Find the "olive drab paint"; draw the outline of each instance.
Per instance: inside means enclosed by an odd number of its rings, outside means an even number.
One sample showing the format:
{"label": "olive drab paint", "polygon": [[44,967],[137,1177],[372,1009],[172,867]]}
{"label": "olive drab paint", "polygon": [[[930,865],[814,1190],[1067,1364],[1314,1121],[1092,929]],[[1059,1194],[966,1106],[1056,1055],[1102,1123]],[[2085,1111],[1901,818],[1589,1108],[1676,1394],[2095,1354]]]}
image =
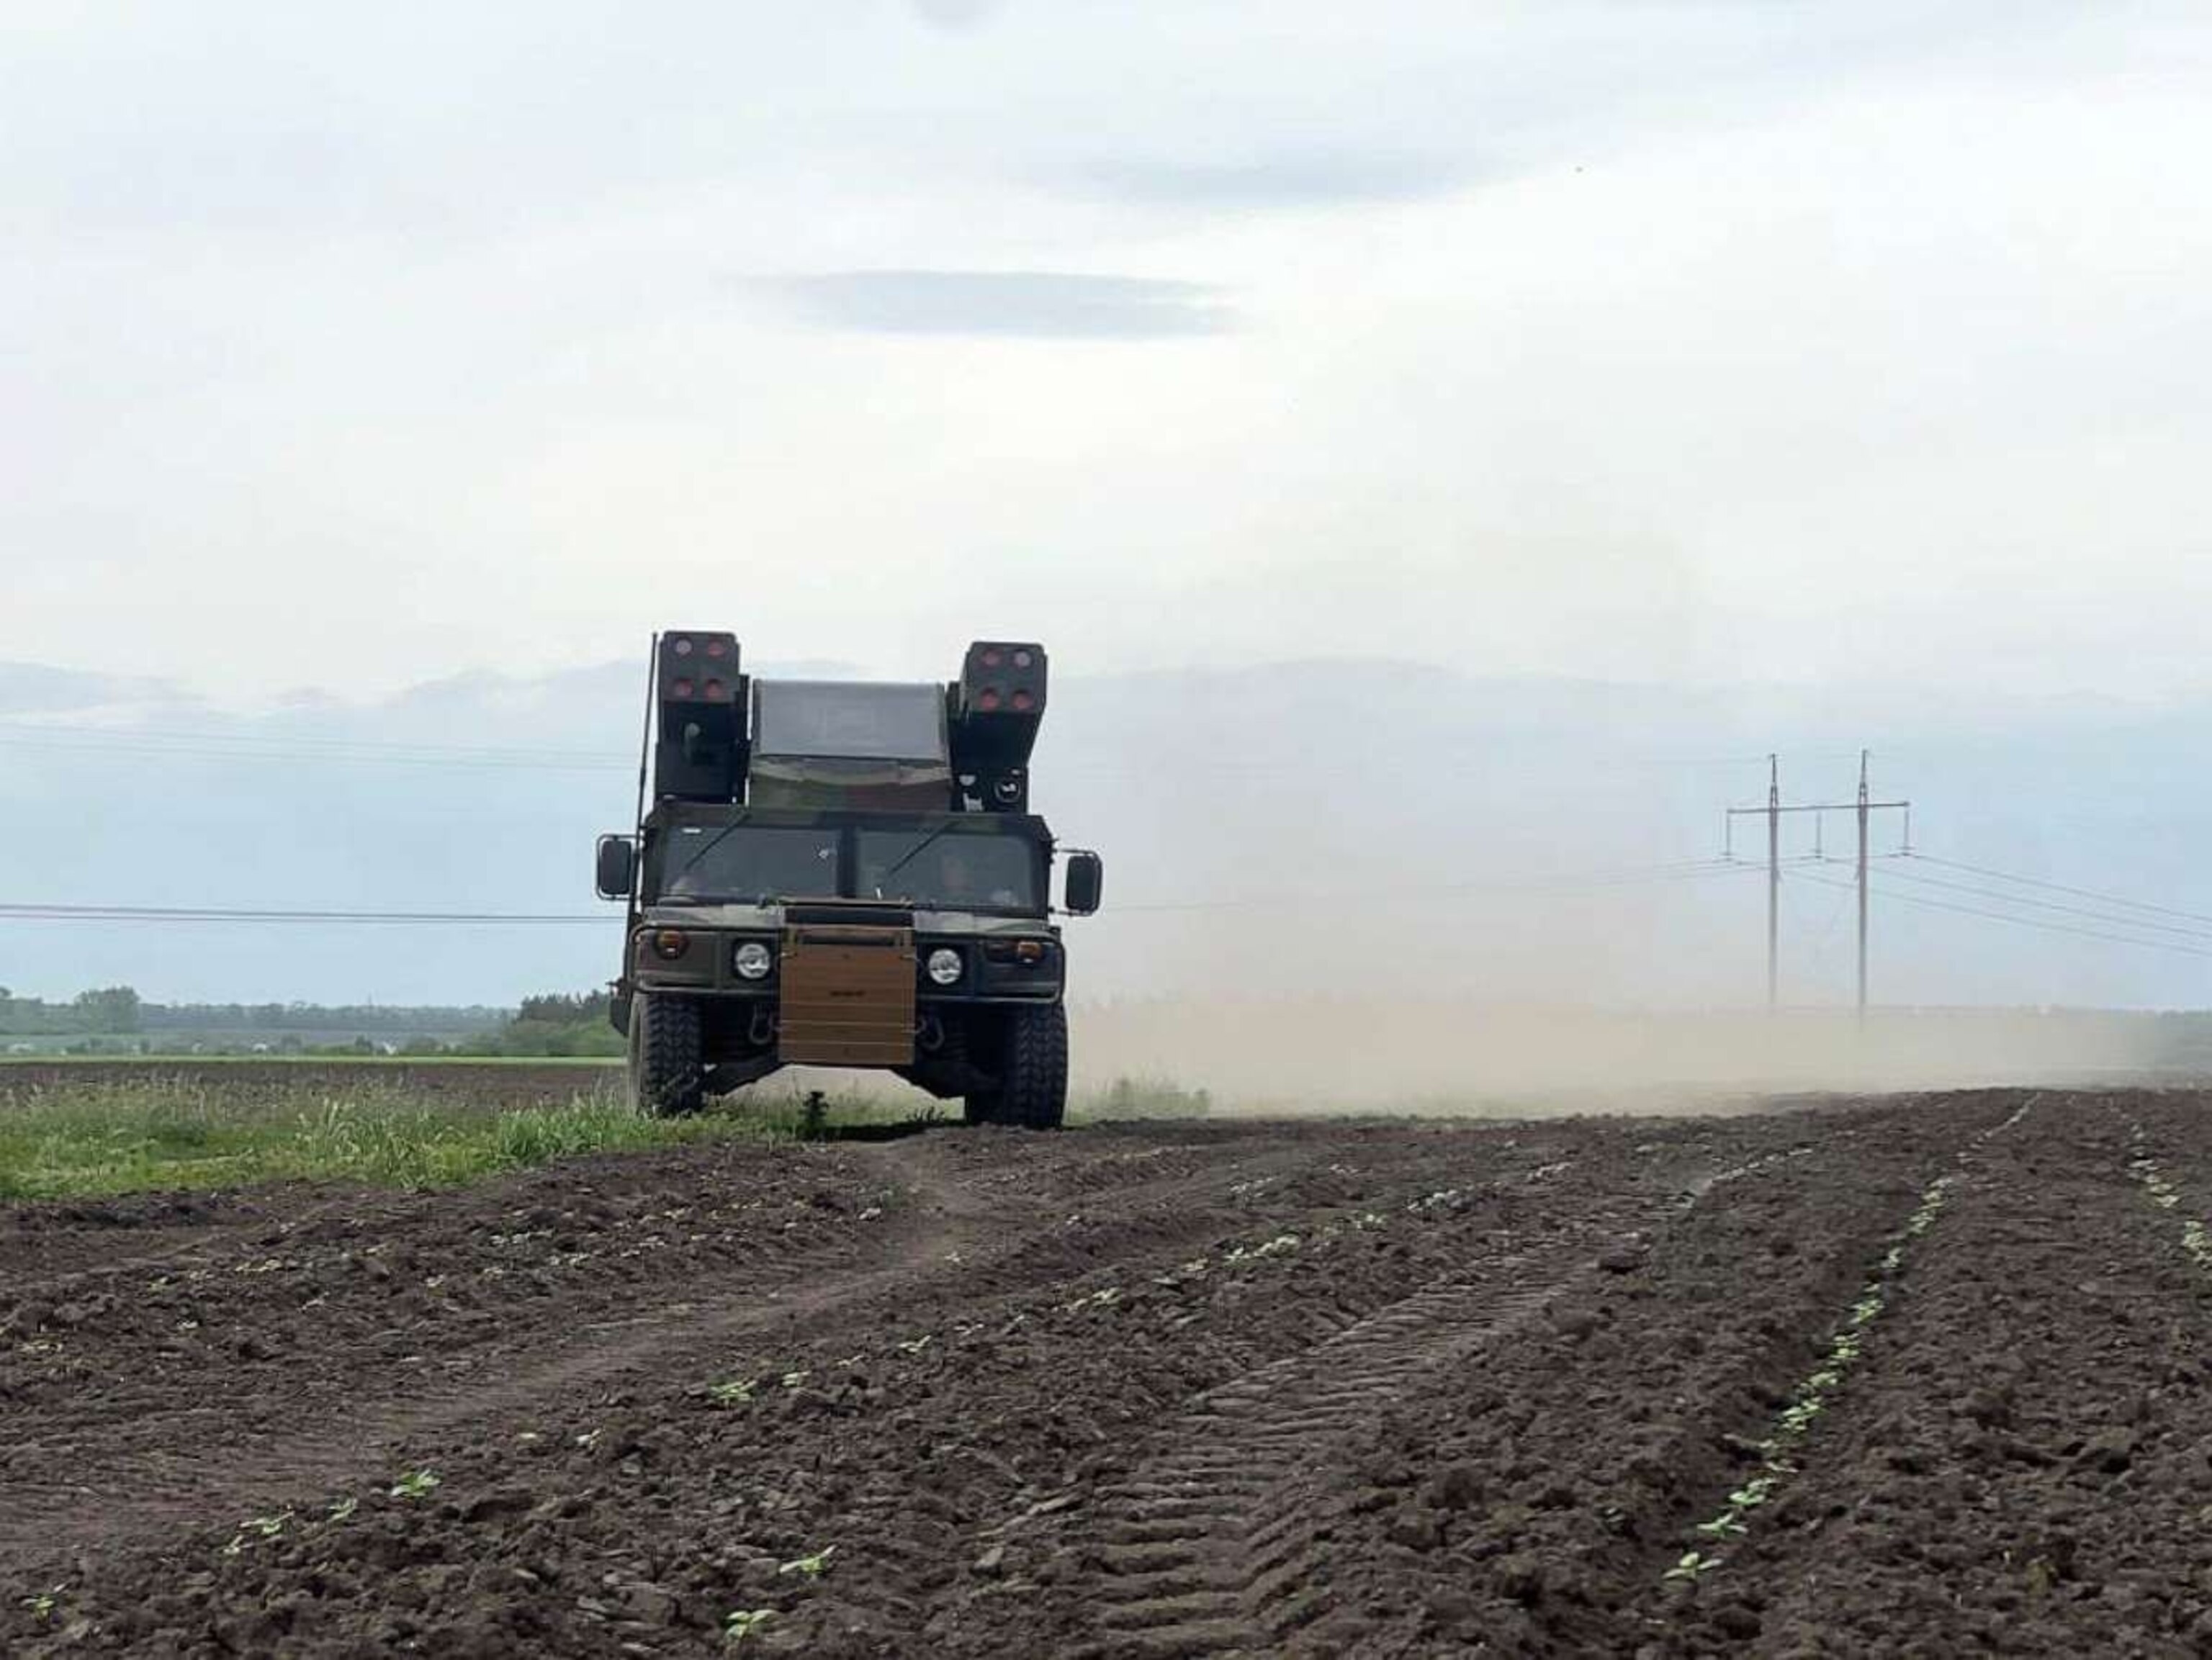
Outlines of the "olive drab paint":
{"label": "olive drab paint", "polygon": [[[935,1094],[963,1097],[970,1120],[1056,1126],[1064,1111],[1066,1077],[1066,953],[1050,899],[1055,841],[1045,821],[1030,812],[1030,766],[1048,700],[1048,657],[1037,642],[980,640],[967,647],[957,679],[939,684],[761,678],[744,674],[737,636],[717,630],[672,630],[656,637],[646,736],[651,791],[628,843],[632,878],[621,895],[602,879],[602,896],[627,899],[629,921],[611,1019],[629,1037],[631,1087],[646,1111],[679,1112],[793,1063],[884,1068]],[[1091,853],[1070,853],[1077,911],[1088,913],[1102,868]],[[604,845],[599,869],[614,870]]]}

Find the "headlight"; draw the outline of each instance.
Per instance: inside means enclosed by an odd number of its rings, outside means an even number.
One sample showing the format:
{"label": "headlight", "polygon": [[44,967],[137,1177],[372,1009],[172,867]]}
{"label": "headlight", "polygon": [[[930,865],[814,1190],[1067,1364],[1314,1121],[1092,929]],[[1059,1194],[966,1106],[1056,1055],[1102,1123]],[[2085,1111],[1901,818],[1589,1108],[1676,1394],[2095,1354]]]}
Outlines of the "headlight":
{"label": "headlight", "polygon": [[765,943],[757,941],[749,941],[739,944],[733,953],[732,966],[736,973],[742,978],[750,981],[757,981],[766,978],[774,966],[773,954]]}
{"label": "headlight", "polygon": [[951,986],[961,978],[963,965],[960,953],[950,948],[940,948],[933,951],[927,960],[926,971],[932,982],[940,986]]}

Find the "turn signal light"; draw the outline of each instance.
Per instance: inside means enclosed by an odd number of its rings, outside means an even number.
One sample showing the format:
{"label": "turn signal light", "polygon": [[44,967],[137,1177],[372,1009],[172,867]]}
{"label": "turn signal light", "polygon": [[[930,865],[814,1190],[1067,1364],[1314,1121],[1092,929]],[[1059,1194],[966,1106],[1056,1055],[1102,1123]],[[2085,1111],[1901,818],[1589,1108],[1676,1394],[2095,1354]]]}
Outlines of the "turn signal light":
{"label": "turn signal light", "polygon": [[655,954],[666,960],[674,960],[682,957],[689,948],[689,938],[684,931],[675,929],[663,929],[653,932],[649,937],[651,948]]}

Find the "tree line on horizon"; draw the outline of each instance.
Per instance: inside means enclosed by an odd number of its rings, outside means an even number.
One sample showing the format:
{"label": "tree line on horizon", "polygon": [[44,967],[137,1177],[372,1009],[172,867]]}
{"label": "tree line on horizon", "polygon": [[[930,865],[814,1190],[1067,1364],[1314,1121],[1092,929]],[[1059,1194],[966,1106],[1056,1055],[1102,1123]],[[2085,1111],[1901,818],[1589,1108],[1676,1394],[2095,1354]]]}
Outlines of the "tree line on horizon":
{"label": "tree line on horizon", "polygon": [[512,1008],[477,1005],[449,1006],[325,1005],[302,1003],[165,1004],[146,1001],[132,986],[90,988],[65,1001],[21,996],[0,985],[0,1039],[43,1039],[78,1052],[160,1053],[183,1048],[213,1053],[456,1055],[614,1055],[622,1052],[622,1039],[608,1024],[608,995],[605,991],[531,995]]}

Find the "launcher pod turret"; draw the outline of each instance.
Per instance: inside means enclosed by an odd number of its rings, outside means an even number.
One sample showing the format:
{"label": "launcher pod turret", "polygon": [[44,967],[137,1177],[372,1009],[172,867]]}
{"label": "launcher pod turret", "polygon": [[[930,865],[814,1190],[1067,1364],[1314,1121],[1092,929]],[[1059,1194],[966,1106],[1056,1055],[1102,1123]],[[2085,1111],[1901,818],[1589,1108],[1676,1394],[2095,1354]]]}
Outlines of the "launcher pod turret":
{"label": "launcher pod turret", "polygon": [[[733,634],[690,629],[657,637],[640,802],[635,833],[600,839],[597,888],[628,903],[624,957],[612,1004],[615,1025],[629,1037],[631,1088],[643,1111],[679,1113],[791,1063],[886,1069],[940,1096],[962,1098],[969,1121],[1049,1127],[1062,1120],[1066,1086],[1066,953],[1049,896],[1057,846],[1045,821],[1030,812],[1030,764],[1047,699],[1047,653],[1035,642],[975,641],[956,680],[940,684],[782,679],[744,676]],[[1063,913],[1089,915],[1101,901],[1103,867],[1095,852],[1066,852]]]}
{"label": "launcher pod turret", "polygon": [[968,795],[985,811],[1027,812],[1029,763],[1044,712],[1047,692],[1047,657],[1042,646],[1030,643],[976,642],[968,649],[960,679],[947,692],[952,715],[952,760]]}
{"label": "launcher pod turret", "polygon": [[746,719],[748,682],[740,672],[738,644],[733,634],[705,633],[674,633],[659,637],[655,648],[655,682],[658,717],[653,768],[655,797],[726,801],[741,797],[746,767]]}

